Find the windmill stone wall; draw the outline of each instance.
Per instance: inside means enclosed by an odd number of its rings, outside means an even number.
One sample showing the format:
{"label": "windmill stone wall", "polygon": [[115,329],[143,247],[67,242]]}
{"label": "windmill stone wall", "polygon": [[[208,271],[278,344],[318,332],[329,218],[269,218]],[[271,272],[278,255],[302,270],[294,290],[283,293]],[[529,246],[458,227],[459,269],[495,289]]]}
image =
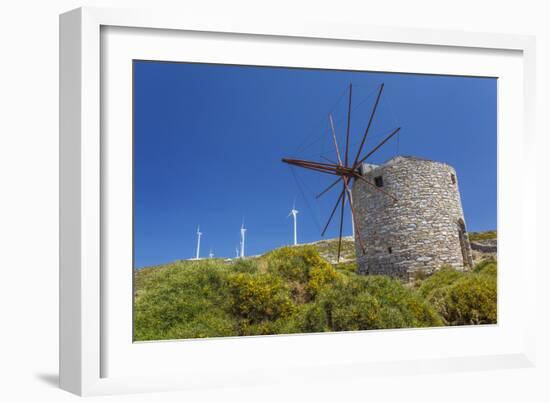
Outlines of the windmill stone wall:
{"label": "windmill stone wall", "polygon": [[[472,266],[472,256],[466,230],[455,169],[447,164],[413,157],[398,156],[379,166],[367,164],[362,165],[363,178],[376,185],[372,186],[360,180],[354,181],[352,192],[356,217],[356,247],[358,259],[358,272],[365,274],[383,274],[410,280],[419,272],[429,274],[444,266],[451,266],[461,271]],[[397,201],[377,190],[375,186],[396,196]],[[358,234],[366,250],[363,256]]]}

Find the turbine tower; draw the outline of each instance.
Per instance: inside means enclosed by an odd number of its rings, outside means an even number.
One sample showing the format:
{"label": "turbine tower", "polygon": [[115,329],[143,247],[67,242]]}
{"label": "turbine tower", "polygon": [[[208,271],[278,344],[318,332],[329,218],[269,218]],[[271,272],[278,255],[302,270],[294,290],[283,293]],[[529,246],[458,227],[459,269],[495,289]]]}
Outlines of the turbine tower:
{"label": "turbine tower", "polygon": [[293,207],[288,216],[289,218],[292,214],[293,217],[294,231],[294,245],[297,245],[297,215],[299,212],[299,211],[295,209],[295,201],[293,204]]}
{"label": "turbine tower", "polygon": [[239,258],[240,256],[240,248],[238,247],[235,248],[236,254],[236,258]]}
{"label": "turbine tower", "polygon": [[240,257],[243,258],[244,258],[245,243],[245,235],[246,229],[244,226],[244,220],[243,220],[240,231],[241,236],[241,240],[240,247],[241,248],[240,253]]}
{"label": "turbine tower", "polygon": [[212,250],[213,249],[210,249],[209,253],[209,257],[211,260],[214,256],[214,254]]}
{"label": "turbine tower", "polygon": [[200,232],[200,226],[198,226],[197,231],[197,241],[196,258],[194,259],[198,260],[200,255],[200,242],[202,234],[202,232]]}

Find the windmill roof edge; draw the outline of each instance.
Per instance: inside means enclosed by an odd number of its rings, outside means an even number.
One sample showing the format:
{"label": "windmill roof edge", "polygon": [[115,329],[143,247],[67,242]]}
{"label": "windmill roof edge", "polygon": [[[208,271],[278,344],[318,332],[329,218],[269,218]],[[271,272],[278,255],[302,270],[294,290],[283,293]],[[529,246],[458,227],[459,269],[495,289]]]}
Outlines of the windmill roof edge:
{"label": "windmill roof edge", "polygon": [[397,155],[387,160],[381,164],[374,164],[364,163],[363,166],[367,168],[366,171],[378,170],[378,169],[387,167],[404,160],[411,160],[428,162],[445,165],[450,167],[454,169],[450,164],[444,162],[422,157],[413,156],[407,155]]}

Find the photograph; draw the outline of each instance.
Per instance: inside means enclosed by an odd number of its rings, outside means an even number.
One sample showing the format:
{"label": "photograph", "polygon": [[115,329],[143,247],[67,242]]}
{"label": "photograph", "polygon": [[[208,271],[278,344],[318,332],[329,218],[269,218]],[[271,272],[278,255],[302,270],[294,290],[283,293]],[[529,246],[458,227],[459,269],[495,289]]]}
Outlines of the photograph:
{"label": "photograph", "polygon": [[91,403],[328,403],[366,400],[378,403],[550,402],[550,340],[548,246],[550,218],[547,164],[550,141],[545,117],[550,105],[550,27],[546,2],[473,1],[450,4],[431,0],[309,2],[305,1],[127,0],[26,0],[2,2],[2,134],[0,138],[3,285],[0,402]]}
{"label": "photograph", "polygon": [[133,342],[187,339],[446,327],[497,324],[497,77],[464,76],[272,66],[237,65],[133,59],[132,63],[133,199]]}

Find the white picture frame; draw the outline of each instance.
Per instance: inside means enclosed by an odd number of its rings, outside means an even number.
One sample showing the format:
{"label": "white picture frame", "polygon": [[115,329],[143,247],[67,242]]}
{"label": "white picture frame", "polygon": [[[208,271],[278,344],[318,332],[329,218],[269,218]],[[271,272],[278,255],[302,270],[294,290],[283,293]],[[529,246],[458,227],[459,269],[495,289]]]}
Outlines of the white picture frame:
{"label": "white picture frame", "polygon": [[[516,160],[529,161],[535,153],[534,115],[535,67],[534,38],[529,36],[375,27],[327,23],[305,24],[288,21],[246,20],[219,21],[140,10],[81,8],[60,16],[60,386],[78,395],[90,395],[225,386],[238,386],[309,379],[326,381],[381,373],[404,374],[427,372],[522,367],[535,365],[534,319],[520,313],[534,312],[536,268],[533,251],[525,254],[527,240],[522,234],[535,234],[536,170],[525,163],[522,174],[512,169],[510,153],[516,151]],[[123,153],[128,143],[111,141],[125,136],[111,135],[110,130],[120,124],[121,133],[127,133],[129,123],[123,109],[131,97],[126,80],[106,81],[101,74],[125,74],[126,61],[149,46],[161,60],[170,57],[178,40],[188,32],[196,39],[215,34],[214,42],[240,40],[232,49],[243,65],[263,56],[261,52],[246,52],[247,37],[257,44],[267,41],[275,47],[298,41],[302,49],[312,43],[337,49],[348,44],[362,53],[365,46],[384,51],[388,46],[394,49],[385,57],[398,57],[401,52],[421,52],[432,65],[429,72],[443,74],[483,72],[491,76],[491,63],[502,56],[503,96],[499,103],[499,151],[499,260],[511,267],[519,262],[520,270],[501,270],[499,262],[499,325],[479,328],[406,330],[378,332],[345,332],[341,334],[256,337],[135,344],[126,336],[128,319],[127,305],[113,303],[110,292],[131,289],[131,275],[111,276],[106,229],[125,226],[104,211],[124,207],[109,204],[110,182],[127,178],[128,171],[112,176],[113,165],[108,163],[113,153]],[[407,339],[419,346],[416,356],[398,348],[392,355],[380,356],[356,346],[377,343],[379,354],[384,354],[384,344],[399,343]],[[471,54],[472,59],[487,57],[487,66],[469,67],[458,59],[469,59],[457,51]],[[527,191],[517,192],[512,200],[506,195],[516,178]],[[316,349],[333,350],[342,345],[340,352],[320,358],[315,356]],[[415,59],[404,69],[408,71],[425,70]],[[132,360],[138,356],[149,370],[140,371]],[[453,343],[458,339],[461,343],[430,350],[434,343]],[[218,53],[215,62],[227,62],[232,55]],[[514,117],[504,113],[519,105],[520,109]],[[113,39],[105,42],[104,32],[114,32]],[[116,230],[108,236],[109,242],[116,242]],[[111,66],[104,57],[121,60]],[[512,299],[504,290],[513,290],[517,305]],[[440,65],[433,52],[443,52]],[[184,361],[167,358],[176,355],[188,358]],[[141,35],[138,46],[130,37]],[[259,64],[272,63],[267,55]],[[292,358],[278,359],[290,351]],[[113,54],[101,47],[118,50]],[[112,122],[112,106],[117,112]]]}

